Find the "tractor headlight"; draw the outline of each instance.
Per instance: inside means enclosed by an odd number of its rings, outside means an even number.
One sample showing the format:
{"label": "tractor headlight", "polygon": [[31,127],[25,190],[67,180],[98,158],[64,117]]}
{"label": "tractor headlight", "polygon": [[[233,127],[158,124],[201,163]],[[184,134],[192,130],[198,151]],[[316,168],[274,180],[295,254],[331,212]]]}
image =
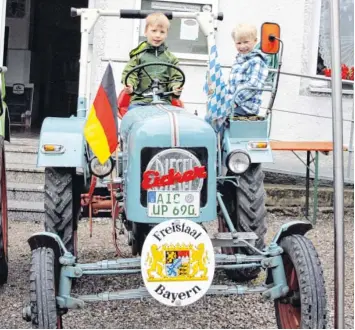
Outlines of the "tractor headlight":
{"label": "tractor headlight", "polygon": [[113,171],[114,167],[114,161],[111,157],[103,164],[100,163],[97,157],[95,157],[90,160],[89,165],[90,172],[94,175],[100,178],[102,178],[108,175]]}
{"label": "tractor headlight", "polygon": [[240,150],[238,151],[233,151],[228,155],[226,160],[226,164],[229,170],[236,174],[241,174],[245,172],[248,169],[251,162],[249,155],[245,152]]}

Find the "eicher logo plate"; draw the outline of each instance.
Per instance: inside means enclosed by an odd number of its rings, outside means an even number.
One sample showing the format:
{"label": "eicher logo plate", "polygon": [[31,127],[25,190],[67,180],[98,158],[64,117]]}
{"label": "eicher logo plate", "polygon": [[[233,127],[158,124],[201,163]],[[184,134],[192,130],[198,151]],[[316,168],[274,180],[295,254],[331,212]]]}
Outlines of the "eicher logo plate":
{"label": "eicher logo plate", "polygon": [[148,235],[143,245],[141,257],[141,270],[143,279],[148,292],[159,302],[169,306],[185,306],[193,303],[205,295],[211,284],[214,276],[215,262],[213,246],[211,241],[208,235],[202,227],[190,220],[182,219],[173,219],[161,223],[153,228]]}

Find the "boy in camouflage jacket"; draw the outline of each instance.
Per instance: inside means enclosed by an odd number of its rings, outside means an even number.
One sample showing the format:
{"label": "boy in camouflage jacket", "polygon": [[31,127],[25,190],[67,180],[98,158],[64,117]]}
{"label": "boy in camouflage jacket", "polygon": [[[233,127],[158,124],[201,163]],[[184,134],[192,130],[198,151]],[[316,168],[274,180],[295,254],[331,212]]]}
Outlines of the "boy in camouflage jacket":
{"label": "boy in camouflage jacket", "polygon": [[[164,42],[166,39],[170,23],[167,17],[161,13],[154,13],[147,16],[146,20],[145,35],[148,40],[141,43],[134,49],[130,53],[130,60],[125,67],[122,74],[122,83],[124,84],[127,73],[136,66],[143,64],[155,62],[160,62],[172,64],[178,66],[178,60],[168,49]],[[142,70],[133,73],[129,76],[127,86],[124,87],[124,91],[128,94],[132,95],[129,110],[138,105],[147,105],[152,101],[151,97],[140,96],[132,94],[133,90],[141,92],[148,88],[151,83],[150,77]],[[182,80],[182,74],[171,67],[155,65],[144,68],[152,78],[158,78],[160,82],[173,81],[166,86],[166,91],[174,91],[174,98],[179,98],[182,90],[180,81]],[[171,103],[172,96],[168,97],[162,98]]]}

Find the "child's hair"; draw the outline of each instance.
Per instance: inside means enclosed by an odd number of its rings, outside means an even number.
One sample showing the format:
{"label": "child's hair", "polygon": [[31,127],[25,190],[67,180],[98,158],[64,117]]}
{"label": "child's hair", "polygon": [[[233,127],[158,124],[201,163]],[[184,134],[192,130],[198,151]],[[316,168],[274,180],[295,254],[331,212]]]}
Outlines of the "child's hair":
{"label": "child's hair", "polygon": [[159,27],[163,27],[169,29],[170,27],[170,22],[168,18],[162,13],[158,12],[150,14],[146,17],[146,28],[150,25],[156,25]]}
{"label": "child's hair", "polygon": [[242,38],[247,38],[256,39],[257,37],[257,29],[255,25],[247,24],[243,24],[238,24],[233,30],[231,35],[234,40],[238,40]]}

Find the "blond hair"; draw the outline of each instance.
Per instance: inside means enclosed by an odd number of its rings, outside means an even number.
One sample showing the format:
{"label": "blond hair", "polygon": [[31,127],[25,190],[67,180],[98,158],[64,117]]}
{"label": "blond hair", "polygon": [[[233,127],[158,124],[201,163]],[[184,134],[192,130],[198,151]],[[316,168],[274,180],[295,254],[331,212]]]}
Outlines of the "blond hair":
{"label": "blond hair", "polygon": [[254,40],[257,39],[257,29],[255,25],[248,24],[242,23],[244,24],[239,24],[233,29],[232,34],[231,32],[232,37],[235,41],[238,40],[246,38],[250,38]]}
{"label": "blond hair", "polygon": [[170,27],[170,23],[169,19],[162,13],[158,12],[157,13],[153,13],[148,15],[146,18],[146,30],[149,25],[156,25],[159,27],[161,27],[169,29]]}

